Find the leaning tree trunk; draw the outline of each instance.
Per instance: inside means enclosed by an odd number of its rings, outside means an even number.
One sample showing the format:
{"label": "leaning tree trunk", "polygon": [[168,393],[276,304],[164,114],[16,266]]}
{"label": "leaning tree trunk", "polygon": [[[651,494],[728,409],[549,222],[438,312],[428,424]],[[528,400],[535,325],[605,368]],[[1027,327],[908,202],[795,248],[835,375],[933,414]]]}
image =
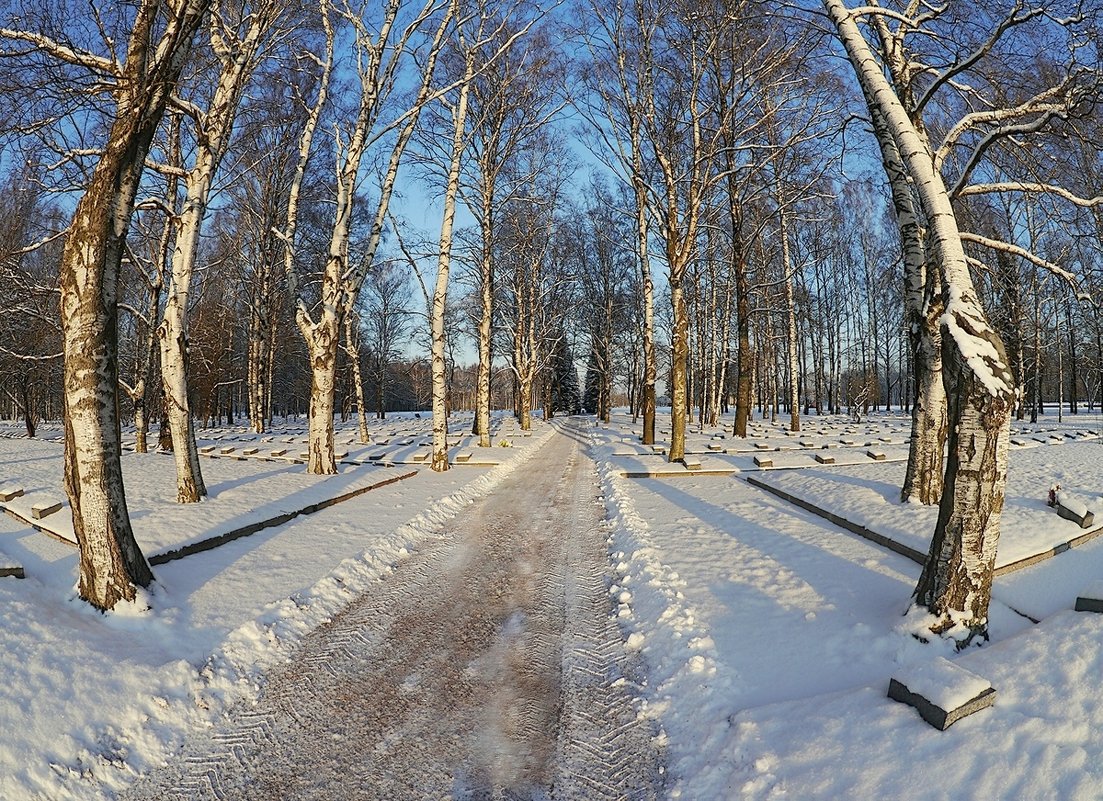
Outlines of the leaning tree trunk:
{"label": "leaning tree trunk", "polygon": [[210,3],[199,0],[182,4],[169,17],[156,45],[150,40],[162,4],[148,0],[138,8],[119,85],[116,116],[87,189],[76,208],[61,259],[61,319],[65,358],[63,367],[65,452],[65,487],[72,511],[74,532],[80,549],[78,588],[81,597],[102,610],[112,609],[119,602],[135,600],[138,586],[148,586],[154,577],[134,538],[127,509],[121,469],[118,410],[117,291],[123,250],[146,155],[197,29]]}
{"label": "leaning tree trunk", "polygon": [[[912,500],[928,506],[938,503],[943,495],[944,457],[948,435],[949,417],[946,388],[944,384],[941,339],[939,320],[944,305],[937,296],[927,302],[918,319],[913,360],[915,376],[915,393],[913,401],[911,438],[908,461],[901,497],[904,501]],[[929,268],[929,283],[939,282],[940,272],[932,264]]]}
{"label": "leaning tree trunk", "polygon": [[199,230],[205,207],[189,190],[188,206],[181,216],[181,224],[173,259],[173,272],[162,322],[158,332],[160,341],[162,379],[167,406],[166,415],[172,439],[177,473],[177,500],[181,503],[197,502],[207,494],[201,471],[195,440],[193,420],[188,398],[187,364],[188,343],[186,318],[194,254],[198,246]]}
{"label": "leaning tree trunk", "polygon": [[882,115],[916,188],[921,209],[929,225],[930,251],[939,255],[943,272],[942,355],[950,407],[950,439],[944,490],[931,546],[915,594],[916,602],[935,618],[929,630],[966,643],[978,636],[987,637],[987,616],[1005,487],[1010,414],[1015,399],[1015,382],[1000,338],[986,318],[974,288],[948,192],[926,146],[842,0],[822,0],[836,28],[871,109]]}

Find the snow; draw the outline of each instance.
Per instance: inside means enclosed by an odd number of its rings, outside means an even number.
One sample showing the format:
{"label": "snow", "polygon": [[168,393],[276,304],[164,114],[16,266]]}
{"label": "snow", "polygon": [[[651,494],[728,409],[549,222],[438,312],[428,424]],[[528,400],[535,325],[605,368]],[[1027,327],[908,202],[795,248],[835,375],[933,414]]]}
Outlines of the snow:
{"label": "snow", "polygon": [[[498,467],[460,467],[438,475],[422,468],[417,476],[229,544],[155,568],[157,583],[135,603],[103,615],[75,598],[76,548],[0,513],[0,544],[6,557],[26,568],[26,580],[0,579],[0,722],[0,799],[15,801],[111,798],[141,773],[166,761],[192,728],[209,726],[227,706],[255,698],[267,668],[287,658],[304,635],[333,616],[354,597],[367,590],[457,512],[486,493],[535,452],[552,428],[535,421],[533,437],[519,438]],[[219,506],[236,511],[235,522],[258,509],[281,508],[313,498],[307,483],[333,482],[342,489],[353,484],[350,476],[397,472],[364,465],[327,479],[306,477],[302,465],[203,459],[214,498],[203,503],[177,507],[171,458],[152,454],[124,456],[124,462],[150,468],[128,472],[128,499],[141,542],[164,544],[190,541],[216,518],[228,519]],[[0,459],[8,472],[27,477],[26,485],[61,499],[60,475],[62,450],[56,443],[1,438]],[[380,437],[401,429],[428,431],[428,421],[405,416],[372,427]],[[470,417],[453,422],[457,431],[470,423]]]}
{"label": "snow", "polygon": [[[592,429],[607,505],[614,524],[611,544],[616,586],[632,593],[617,615],[632,648],[639,651],[650,672],[644,712],[660,725],[669,763],[671,797],[680,799],[993,798],[1039,799],[1096,798],[1103,775],[1103,745],[1094,734],[1103,723],[1097,676],[1103,668],[1103,615],[1071,612],[1077,593],[1103,575],[1103,537],[995,580],[989,625],[992,642],[960,652],[941,639],[925,645],[914,637],[919,609],[906,615],[920,566],[746,483],[743,474],[800,488],[812,501],[926,548],[935,511],[898,500],[903,464],[888,462],[813,467],[812,448],[795,448],[773,454],[791,461],[789,470],[758,470],[731,457],[732,438],[725,440],[735,472],[728,476],[633,479],[622,477],[625,447],[636,431],[627,415],[615,415],[612,426]],[[1004,537],[1000,560],[1082,533],[1044,504],[1049,487],[1056,481],[1089,504],[1102,495],[1103,458],[1098,417],[1082,415],[1060,429],[1072,437],[1052,440],[1053,419],[1015,431],[1030,443],[1012,449]],[[908,677],[948,705],[990,683],[999,692],[995,705],[938,733],[906,706],[886,698],[890,677]],[[858,443],[907,427],[907,417],[893,413],[859,425],[841,418],[805,418],[800,438],[821,444],[845,437]],[[941,660],[981,677],[980,683],[944,683],[950,694],[923,680]],[[749,441],[789,442],[780,426],[758,422]],[[690,452],[708,441],[718,429],[692,427],[687,441]],[[663,457],[631,456],[645,466],[661,466]]]}
{"label": "snow", "polygon": [[[744,443],[718,427],[691,431],[686,447],[703,461],[700,474],[678,465],[668,478],[628,479],[621,474],[628,463],[661,473],[666,459],[639,445],[631,419],[617,413],[611,425],[590,428],[610,527],[610,602],[628,648],[643,665],[641,713],[654,721],[666,757],[670,797],[698,801],[729,799],[1091,799],[1103,781],[1103,698],[1096,690],[1103,667],[1103,615],[1070,611],[1077,596],[1103,579],[1103,536],[994,580],[988,643],[957,652],[950,642],[917,640],[923,610],[908,610],[920,565],[745,482],[750,473],[924,551],[935,511],[897,497],[909,419],[896,413],[858,424],[842,418],[806,418],[799,436],[758,420]],[[458,437],[480,459],[491,454],[500,467],[461,466],[440,475],[415,467],[383,468],[353,463],[364,450],[405,459],[428,434],[429,419],[402,417],[373,425],[373,437],[411,445],[345,445],[354,429],[341,429],[336,440],[351,456],[336,478],[306,477],[301,464],[204,458],[212,499],[178,508],[169,457],[127,455],[128,495],[142,542],[168,548],[262,508],[277,509],[374,476],[417,470],[418,475],[283,525],[156,568],[157,584],[130,607],[103,616],[74,598],[76,549],[0,514],[0,558],[25,566],[26,580],[0,579],[0,722],[0,799],[74,801],[111,798],[137,775],[169,759],[189,731],[210,726],[229,705],[254,700],[269,668],[288,658],[304,635],[379,581],[458,511],[489,491],[535,451],[551,428],[540,424],[531,438],[496,420],[493,441],[508,440],[515,447],[479,449]],[[1097,416],[1015,427],[1011,455],[1000,563],[1068,541],[1084,533],[1044,503],[1053,483],[1090,508],[1103,501],[1103,453]],[[940,678],[948,663],[997,688],[996,704],[939,733],[885,693],[892,676],[936,703],[952,705],[981,685]],[[5,481],[60,498],[60,447],[55,443],[0,438]],[[264,440],[237,429],[203,432],[206,441],[244,446]],[[755,442],[768,443],[778,468],[754,468]],[[303,430],[292,426],[266,435],[298,449]],[[840,464],[818,466],[813,458],[826,444]],[[864,454],[872,442],[891,459],[875,463]],[[725,454],[707,451],[722,432]]]}

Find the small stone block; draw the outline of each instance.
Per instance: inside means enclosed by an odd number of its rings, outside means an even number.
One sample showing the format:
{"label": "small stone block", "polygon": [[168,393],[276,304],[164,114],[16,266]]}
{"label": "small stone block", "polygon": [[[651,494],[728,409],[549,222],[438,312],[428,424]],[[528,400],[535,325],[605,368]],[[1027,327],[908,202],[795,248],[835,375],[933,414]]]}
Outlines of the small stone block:
{"label": "small stone block", "polygon": [[400,446],[408,446],[413,444],[413,439],[406,438],[402,440],[397,444]]}
{"label": "small stone block", "polygon": [[250,456],[256,455],[259,451],[259,449],[255,447],[247,448],[242,450],[243,455]]}
{"label": "small stone block", "polygon": [[456,463],[460,463],[469,462],[471,459],[473,454],[469,451],[464,451],[458,453],[455,458]]}
{"label": "small stone block", "polygon": [[1027,443],[1026,441],[1020,438],[1011,438],[1011,444],[1021,447],[1026,445]]}
{"label": "small stone block", "polygon": [[771,446],[767,443],[758,442],[753,446],[758,450],[770,450]]}
{"label": "small stone block", "polygon": [[723,450],[723,444],[716,442],[710,442],[707,447],[709,451],[718,452]]}
{"label": "small stone block", "polygon": [[814,441],[809,440],[805,439],[801,439],[798,444],[802,447],[806,448],[810,448],[815,447]]}
{"label": "small stone block", "polygon": [[661,445],[652,445],[651,448],[654,453],[661,454],[666,454],[666,448]]}
{"label": "small stone block", "polygon": [[20,497],[24,495],[24,489],[21,487],[7,487],[0,489],[0,502],[5,502],[10,501],[17,497]]}
{"label": "small stone block", "polygon": [[1078,595],[1075,602],[1074,610],[1079,612],[1082,611],[1098,613],[1103,613],[1103,581],[1096,581]]}
{"label": "small stone block", "polygon": [[304,460],[310,459],[309,458],[309,451],[303,451],[299,453],[298,458]]}
{"label": "small stone block", "polygon": [[815,459],[818,463],[825,464],[835,464],[835,460],[834,456],[829,455],[825,454],[816,454]]}
{"label": "small stone block", "polygon": [[203,446],[198,449],[199,453],[204,454],[210,454],[214,452],[216,448],[213,446],[207,445],[209,446]]}
{"label": "small stone block", "polygon": [[762,468],[766,468],[773,467],[773,461],[770,457],[764,456],[754,456],[754,462],[756,466]]}
{"label": "small stone block", "polygon": [[224,455],[231,454],[237,449],[233,446],[227,446],[220,449],[220,453]]}
{"label": "small stone block", "polygon": [[890,443],[892,442],[892,438],[888,437],[879,437],[878,440],[879,441],[883,443]]}
{"label": "small stone block", "polygon": [[692,457],[683,457],[683,463],[687,470],[694,471],[702,469],[700,460]]}
{"label": "small stone block", "polygon": [[287,449],[275,449],[270,452],[271,457],[284,457],[287,453]]}
{"label": "small stone block", "polygon": [[426,462],[429,458],[429,451],[419,451],[411,457],[413,462]]}
{"label": "small stone block", "polygon": [[925,721],[938,730],[945,730],[956,721],[993,705],[995,698],[995,690],[988,681],[942,657],[938,657],[930,663],[913,666],[905,670],[905,675],[890,680],[888,697],[914,707]]}
{"label": "small stone block", "polygon": [[34,504],[31,510],[31,514],[34,519],[42,519],[50,515],[59,511],[62,507],[61,501],[43,501]]}
{"label": "small stone block", "polygon": [[374,441],[376,445],[384,446],[390,443],[390,438],[383,438]]}
{"label": "small stone block", "polygon": [[349,454],[348,451],[339,450],[335,452],[335,458],[338,460],[343,460],[347,458]]}
{"label": "small stone block", "polygon": [[855,439],[849,438],[840,439],[841,444],[846,445],[852,446],[857,444]]}
{"label": "small stone block", "polygon": [[884,461],[886,458],[886,454],[880,451],[871,450],[867,452],[867,456],[872,459],[876,461]]}
{"label": "small stone block", "polygon": [[1061,497],[1062,493],[1059,493],[1057,498],[1056,509],[1059,516],[1076,523],[1083,529],[1089,528],[1094,522],[1094,514],[1083,505],[1074,499],[1070,500]]}
{"label": "small stone block", "polygon": [[0,577],[10,577],[18,579],[25,579],[25,572],[23,566],[8,566],[6,567],[0,567]]}

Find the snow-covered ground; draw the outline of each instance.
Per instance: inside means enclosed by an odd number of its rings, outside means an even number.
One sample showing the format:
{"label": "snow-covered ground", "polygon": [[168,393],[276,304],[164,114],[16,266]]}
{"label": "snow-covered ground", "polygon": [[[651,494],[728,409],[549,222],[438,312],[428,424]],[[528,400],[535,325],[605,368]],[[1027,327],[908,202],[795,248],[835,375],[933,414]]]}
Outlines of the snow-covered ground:
{"label": "snow-covered ground", "polygon": [[[534,452],[552,428],[536,422],[532,436],[524,436],[508,421],[497,420],[494,449],[473,452],[500,467],[462,465],[441,475],[407,465],[392,467],[346,464],[338,477],[306,477],[301,465],[280,461],[203,459],[211,499],[195,506],[177,506],[171,458],[158,454],[124,454],[129,504],[138,539],[148,551],[174,546],[277,512],[339,494],[387,476],[418,470],[416,477],[381,487],[322,511],[156,568],[157,583],[143,611],[131,607],[104,616],[74,598],[76,548],[0,513],[0,566],[23,565],[27,579],[0,578],[0,800],[14,801],[110,798],[137,773],[165,761],[192,726],[208,725],[227,705],[254,697],[266,667],[287,657],[301,638],[366,589],[460,509],[486,493]],[[63,500],[59,444],[14,438],[20,427],[11,424],[0,439],[0,484],[22,486],[29,498]],[[371,427],[373,440],[422,441],[429,431],[429,419],[403,415]],[[224,444],[232,435],[239,450],[255,439],[238,430],[204,431],[202,437]],[[41,521],[63,530],[68,508]],[[282,429],[278,437],[302,437],[303,428]],[[453,422],[457,433],[470,429],[470,417]],[[339,443],[355,434],[351,423],[340,430]],[[46,425],[40,433],[45,440],[57,433]],[[346,444],[350,463],[358,447]]]}
{"label": "snow-covered ground", "polygon": [[[925,550],[933,524],[931,510],[897,500],[902,464],[872,461],[866,450],[894,447],[907,423],[902,415],[883,415],[858,427],[843,419],[806,419],[806,433],[790,438],[779,427],[760,423],[749,441],[793,469],[757,470],[728,433],[718,455],[714,429],[689,435],[689,450],[709,454],[701,461],[726,459],[730,474],[696,476],[678,467],[666,478],[624,478],[627,457],[656,472],[665,462],[632,442],[636,432],[627,416],[617,415],[610,427],[594,426],[594,441],[614,530],[612,545],[618,581],[612,589],[631,647],[639,650],[650,668],[649,711],[665,730],[675,798],[692,799],[1060,799],[1099,798],[1103,767],[1103,701],[1097,687],[1103,664],[1103,616],[1070,611],[1077,594],[1103,575],[1103,537],[996,580],[990,623],[992,643],[957,654],[944,643],[920,644],[903,618],[920,566],[745,482],[744,474],[779,483],[831,510]],[[1098,440],[1099,416],[1085,415],[1013,429],[1007,520],[1007,560],[1082,533],[1044,505],[1050,484],[1058,482],[1097,512],[1103,511],[1103,445]],[[952,659],[996,687],[996,705],[939,733],[912,709],[886,698],[889,679],[940,657]],[[818,464],[811,454],[850,452],[862,456],[832,467]],[[1074,436],[1052,440],[1055,430]],[[1021,612],[1041,620],[1035,626]]]}
{"label": "snow-covered ground", "polygon": [[[627,416],[591,430],[612,526],[613,598],[629,644],[647,666],[646,711],[662,727],[672,797],[683,799],[1098,799],[1103,773],[1103,699],[1096,686],[1103,671],[1103,616],[1070,611],[1077,594],[1103,577],[1103,536],[996,580],[991,615],[992,643],[957,654],[945,643],[919,644],[904,617],[920,566],[743,480],[750,474],[921,550],[933,524],[930,510],[896,499],[908,419],[895,413],[858,425],[844,419],[812,419],[799,436],[787,436],[780,425],[758,423],[746,443],[719,429],[690,433],[689,448],[713,474],[695,475],[642,447]],[[462,465],[440,476],[413,464],[429,422],[409,415],[373,425],[373,446],[355,446],[351,424],[341,428],[342,474],[310,479],[295,462],[303,431],[292,423],[264,439],[235,428],[200,432],[213,457],[203,459],[213,498],[194,507],[177,507],[170,458],[156,454],[123,456],[136,531],[147,549],[170,548],[239,524],[254,510],[278,511],[417,469],[418,474],[306,517],[156,568],[158,582],[144,612],[133,608],[102,616],[74,598],[75,547],[0,514],[0,567],[22,565],[27,579],[0,578],[0,799],[7,801],[104,799],[171,755],[190,729],[210,725],[229,705],[255,698],[267,668],[287,658],[304,636],[385,575],[459,509],[486,493],[532,454],[552,429],[541,424],[530,438],[501,420],[494,441],[512,445],[479,451],[461,436],[457,447],[499,467]],[[1053,482],[1097,513],[1103,512],[1103,452],[1096,415],[1015,427],[1002,560],[1048,548],[1083,533],[1044,505]],[[995,705],[938,733],[912,710],[885,697],[890,677],[916,673],[940,656],[962,665],[997,689]],[[0,436],[0,486],[20,483],[31,497],[62,499],[60,445]],[[637,468],[669,477],[626,479]],[[774,468],[757,468],[755,455],[771,457]],[[816,453],[837,457],[833,466],[815,460]]]}

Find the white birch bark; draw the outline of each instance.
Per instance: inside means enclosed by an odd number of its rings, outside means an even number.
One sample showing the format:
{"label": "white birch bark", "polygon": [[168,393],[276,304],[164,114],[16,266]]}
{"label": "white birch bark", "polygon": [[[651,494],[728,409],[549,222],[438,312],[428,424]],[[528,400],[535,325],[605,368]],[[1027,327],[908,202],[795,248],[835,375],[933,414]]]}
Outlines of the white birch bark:
{"label": "white birch bark", "polygon": [[975,292],[947,189],[934,165],[932,152],[921,137],[842,0],[822,0],[872,108],[882,114],[916,189],[920,205],[928,224],[930,250],[939,257],[943,271],[945,310],[941,320],[943,360],[950,402],[950,435],[945,487],[930,551],[916,590],[916,601],[934,616],[933,633],[949,632],[959,641],[986,635],[987,616],[1006,477],[1009,420],[1016,386],[998,335],[989,325]]}
{"label": "white birch bark", "polygon": [[431,350],[433,439],[431,469],[440,472],[449,469],[448,442],[445,318],[454,228],[461,164],[465,143],[466,118],[471,81],[474,74],[475,50],[464,47],[464,36],[459,37],[461,50],[465,57],[463,80],[458,88],[455,103],[451,110],[453,125],[449,166],[446,178],[436,279],[431,305]]}
{"label": "white birch bark", "polygon": [[120,77],[115,118],[87,189],[76,208],[62,256],[61,275],[61,306],[64,347],[65,429],[65,486],[72,510],[74,531],[80,549],[78,588],[81,597],[100,609],[113,609],[118,602],[135,599],[137,586],[148,586],[154,577],[134,538],[127,509],[121,471],[118,416],[117,287],[123,249],[146,156],[193,39],[210,3],[199,0],[182,3],[168,14],[157,42],[151,40],[162,4],[147,0],[138,7]]}

